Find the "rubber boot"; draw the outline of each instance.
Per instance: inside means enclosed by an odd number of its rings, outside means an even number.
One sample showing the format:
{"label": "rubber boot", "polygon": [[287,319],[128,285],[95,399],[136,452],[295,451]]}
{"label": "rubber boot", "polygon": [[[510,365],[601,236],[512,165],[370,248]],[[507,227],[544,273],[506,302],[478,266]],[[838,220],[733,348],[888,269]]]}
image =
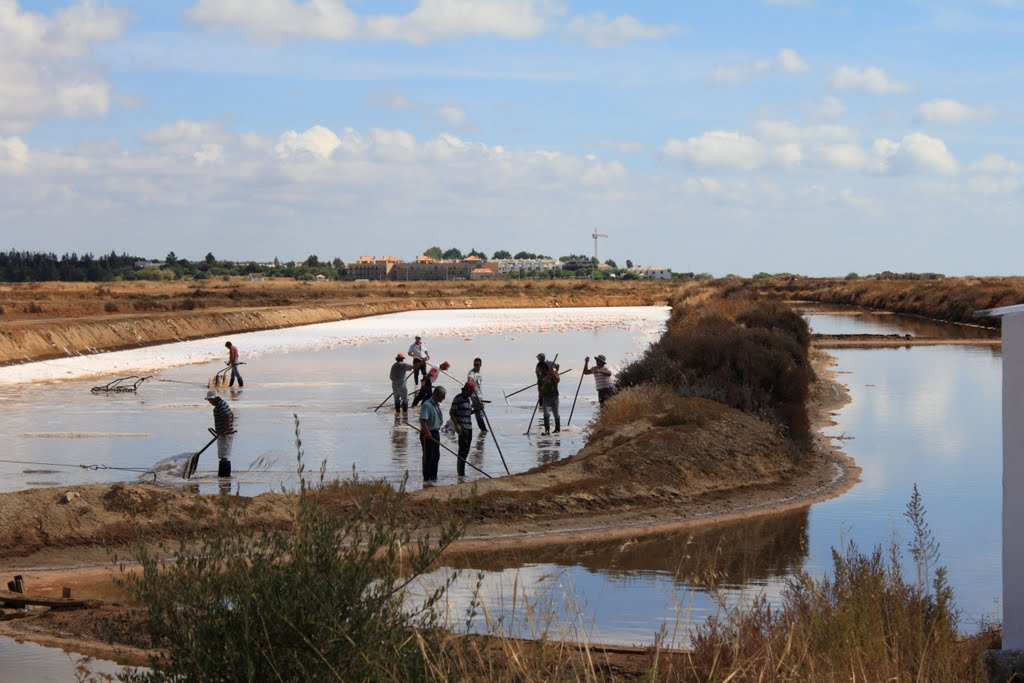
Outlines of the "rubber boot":
{"label": "rubber boot", "polygon": [[544,425],[544,430],[543,434],[546,435],[550,434],[550,422],[549,418],[546,414],[543,419]]}
{"label": "rubber boot", "polygon": [[222,477],[226,478],[231,476],[231,464],[230,460],[220,460],[218,468],[218,477]]}
{"label": "rubber boot", "polygon": [[560,433],[560,418],[556,416],[555,421],[555,426],[554,433]]}

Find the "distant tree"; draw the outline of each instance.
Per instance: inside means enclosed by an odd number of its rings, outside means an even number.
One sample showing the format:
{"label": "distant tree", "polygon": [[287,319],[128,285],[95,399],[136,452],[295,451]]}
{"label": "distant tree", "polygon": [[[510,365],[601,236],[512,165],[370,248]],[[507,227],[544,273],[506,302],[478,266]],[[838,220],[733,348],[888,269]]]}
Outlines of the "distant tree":
{"label": "distant tree", "polygon": [[319,260],[317,255],[309,255],[304,264],[308,267],[316,267],[320,265]]}
{"label": "distant tree", "polygon": [[626,262],[626,268],[630,269],[634,267],[634,266],[633,262],[629,259],[627,259]]}
{"label": "distant tree", "polygon": [[523,251],[519,251],[521,252],[516,253],[514,257],[516,259],[535,259],[539,257],[535,254],[530,252]]}
{"label": "distant tree", "polygon": [[610,267],[613,268],[618,268],[617,264],[614,260],[610,259],[606,259],[605,263]]}
{"label": "distant tree", "polygon": [[473,256],[477,257],[481,259],[486,260],[487,258],[486,254],[478,251],[472,248],[468,254],[467,253],[467,258]]}
{"label": "distant tree", "polygon": [[423,252],[423,255],[433,259],[438,260],[442,259],[444,253],[439,246],[431,246]]}
{"label": "distant tree", "polygon": [[512,257],[511,253],[506,250],[498,250],[493,253],[492,258],[496,260],[499,259],[511,259]]}
{"label": "distant tree", "polygon": [[345,265],[343,261],[340,257],[335,257],[332,261],[332,266],[336,269],[344,269]]}
{"label": "distant tree", "polygon": [[444,251],[442,255],[442,259],[447,260],[462,260],[464,257],[462,253],[458,248],[453,247]]}
{"label": "distant tree", "polygon": [[849,272],[845,277],[846,280],[856,280],[860,278],[859,274],[856,272]]}
{"label": "distant tree", "polygon": [[275,256],[273,260],[273,266],[276,268],[280,267],[280,262],[277,256]]}
{"label": "distant tree", "polygon": [[176,255],[174,251],[169,251],[165,259],[165,263],[169,266],[173,266],[177,261]]}
{"label": "distant tree", "polygon": [[209,265],[215,264],[216,260],[216,259],[212,252],[208,252],[204,259],[205,263]]}

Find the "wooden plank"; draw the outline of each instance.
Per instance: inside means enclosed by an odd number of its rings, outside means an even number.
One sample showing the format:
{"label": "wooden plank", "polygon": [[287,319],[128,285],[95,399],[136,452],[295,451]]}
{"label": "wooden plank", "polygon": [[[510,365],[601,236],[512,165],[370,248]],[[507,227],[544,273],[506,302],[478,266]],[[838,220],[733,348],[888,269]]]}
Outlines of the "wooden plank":
{"label": "wooden plank", "polygon": [[30,595],[0,590],[0,603],[13,607],[24,607],[28,605],[45,606],[55,609],[82,608],[99,606],[103,602],[98,600],[89,600]]}

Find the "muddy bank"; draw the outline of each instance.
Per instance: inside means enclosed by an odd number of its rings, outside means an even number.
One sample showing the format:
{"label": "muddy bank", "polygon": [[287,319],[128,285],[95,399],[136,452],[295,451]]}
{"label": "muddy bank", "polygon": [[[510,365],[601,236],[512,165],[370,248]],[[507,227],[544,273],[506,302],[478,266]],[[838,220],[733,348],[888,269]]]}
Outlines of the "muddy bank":
{"label": "muddy bank", "polygon": [[297,326],[415,310],[441,310],[481,308],[594,307],[664,304],[678,286],[662,282],[503,282],[403,283],[253,283],[237,281],[201,285],[180,283],[126,283],[104,286],[64,283],[49,283],[0,287],[0,300],[9,302],[0,318],[0,365],[109,351],[238,333]]}

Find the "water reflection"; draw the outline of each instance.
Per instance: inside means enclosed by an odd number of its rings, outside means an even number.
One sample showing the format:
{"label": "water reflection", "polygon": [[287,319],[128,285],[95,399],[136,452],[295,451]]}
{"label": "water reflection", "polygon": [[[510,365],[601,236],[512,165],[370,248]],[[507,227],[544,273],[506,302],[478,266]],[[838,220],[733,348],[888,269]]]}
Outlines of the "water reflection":
{"label": "water reflection", "polygon": [[815,304],[796,307],[806,314],[813,333],[826,334],[896,334],[943,339],[999,339],[1000,332],[993,329],[939,322],[914,316],[886,313],[839,305]]}
{"label": "water reflection", "polygon": [[668,575],[690,586],[704,588],[741,585],[787,575],[800,566],[807,555],[809,506],[798,510],[747,520],[729,522],[711,527],[665,534],[654,534],[622,539],[542,546],[525,550],[499,550],[457,555],[448,563],[455,568],[494,571],[528,565],[557,565],[563,567],[577,567],[591,573],[622,577],[653,573]]}

